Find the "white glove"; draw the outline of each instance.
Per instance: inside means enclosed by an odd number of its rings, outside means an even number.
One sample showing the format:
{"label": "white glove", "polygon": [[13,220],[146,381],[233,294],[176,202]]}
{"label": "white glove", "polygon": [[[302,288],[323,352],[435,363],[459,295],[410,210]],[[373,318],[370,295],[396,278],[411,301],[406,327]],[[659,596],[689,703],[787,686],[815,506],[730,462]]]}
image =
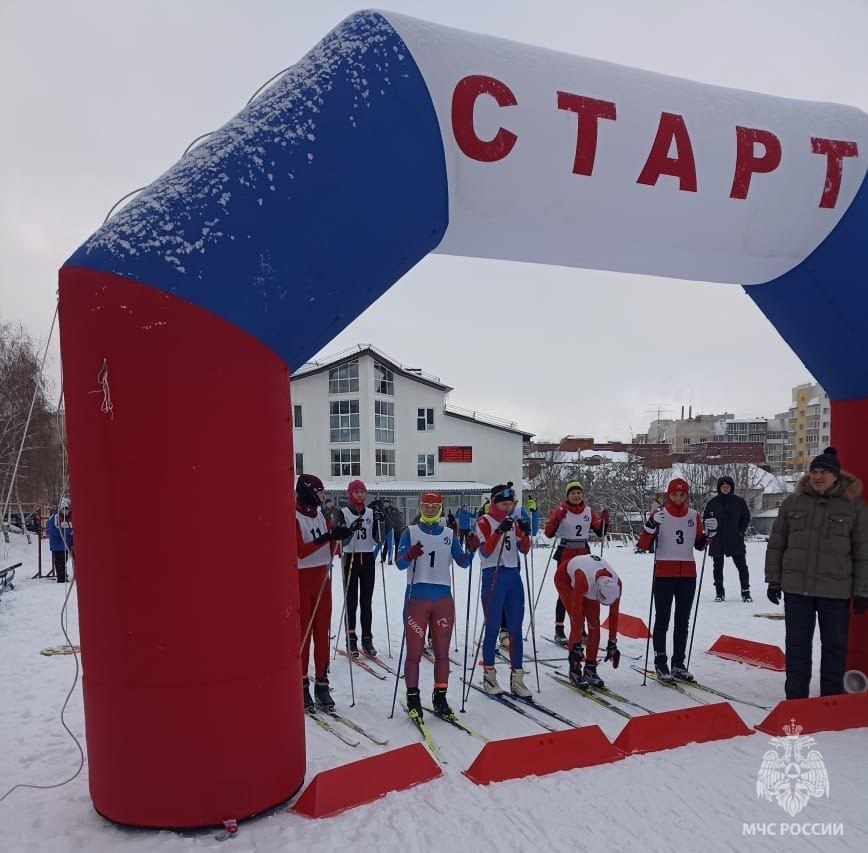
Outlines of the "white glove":
{"label": "white glove", "polygon": [[704,520],[704,525],[706,533],[710,536],[714,536],[718,528],[718,523],[717,519],[713,517],[710,517]]}
{"label": "white glove", "polygon": [[660,508],[654,512],[652,517],[655,524],[659,525],[663,523],[666,517],[665,509]]}

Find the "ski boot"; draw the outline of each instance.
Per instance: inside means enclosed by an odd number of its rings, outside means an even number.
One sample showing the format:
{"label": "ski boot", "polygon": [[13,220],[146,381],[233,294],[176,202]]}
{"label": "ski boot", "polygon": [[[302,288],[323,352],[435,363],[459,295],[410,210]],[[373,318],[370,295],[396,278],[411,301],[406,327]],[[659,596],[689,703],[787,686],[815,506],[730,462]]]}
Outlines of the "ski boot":
{"label": "ski boot", "polygon": [[665,684],[672,684],[675,680],[667,664],[667,659],[665,655],[655,657],[655,672],[659,681]]}
{"label": "ski boot", "polygon": [[352,657],[357,658],[359,657],[358,643],[356,634],[354,631],[350,631],[348,635],[348,640],[349,652]]}
{"label": "ski boot", "polygon": [[586,663],[580,684],[585,690],[593,687],[598,688],[605,688],[605,683],[597,673],[597,667],[595,663]]}
{"label": "ski boot", "polygon": [[409,715],[416,718],[421,721],[423,718],[423,710],[421,704],[420,692],[418,688],[413,689],[408,689],[406,694],[407,710]]}
{"label": "ski boot", "polygon": [[446,695],[447,691],[446,687],[434,687],[432,695],[432,703],[435,714],[448,717],[454,714],[448,703]]}
{"label": "ski boot", "polygon": [[500,686],[497,680],[496,668],[493,666],[483,666],[483,686],[484,692],[493,695],[500,695],[506,692]]}
{"label": "ski boot", "polygon": [[314,687],[314,694],[316,706],[322,708],[327,711],[333,711],[335,707],[335,703],[330,693],[328,677],[316,679]]}
{"label": "ski boot", "polygon": [[676,664],[673,662],[671,674],[674,679],[687,682],[694,682],[695,678],[693,674],[689,672],[683,664]]}
{"label": "ski boot", "polygon": [[372,636],[366,636],[362,635],[362,649],[366,655],[373,658],[377,657],[377,651],[372,642]]}
{"label": "ski boot", "polygon": [[520,698],[530,698],[533,694],[527,687],[524,682],[524,669],[512,669],[510,677],[510,692],[514,695]]}
{"label": "ski boot", "polygon": [[716,602],[725,602],[725,592],[722,590],[717,590],[714,600]]}
{"label": "ski boot", "polygon": [[746,590],[742,590],[742,601],[745,603],[754,603],[749,589],[744,589]]}
{"label": "ski boot", "polygon": [[508,631],[501,629],[499,633],[498,642],[499,647],[504,650],[508,651],[509,649],[510,643]]}
{"label": "ski boot", "polygon": [[569,678],[572,683],[577,686],[581,686],[582,672],[582,665],[584,658],[582,647],[577,645],[570,651],[568,659],[569,665]]}
{"label": "ski boot", "polygon": [[311,713],[314,711],[314,703],[310,691],[310,685],[308,677],[303,677],[303,691],[304,711]]}
{"label": "ski boot", "polygon": [[564,629],[563,623],[556,623],[555,627],[554,638],[555,642],[560,646],[567,646],[567,638],[565,634]]}

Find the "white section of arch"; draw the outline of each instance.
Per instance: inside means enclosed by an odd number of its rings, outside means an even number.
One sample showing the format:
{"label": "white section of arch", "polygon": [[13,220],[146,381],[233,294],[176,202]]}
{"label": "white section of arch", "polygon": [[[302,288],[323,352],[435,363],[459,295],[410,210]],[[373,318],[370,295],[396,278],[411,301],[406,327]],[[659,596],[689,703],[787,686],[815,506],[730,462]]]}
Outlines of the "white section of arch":
{"label": "white section of arch", "polygon": [[[436,252],[658,275],[693,280],[753,284],[774,280],[802,262],[837,225],[864,180],[868,158],[868,115],[855,108],[833,104],[798,101],[712,86],[445,27],[391,13],[383,13],[408,46],[427,83],[441,126],[449,184],[449,227]],[[488,141],[502,126],[519,137],[508,155],[495,163],[470,159],[457,145],[452,126],[452,96],[457,83],[467,75],[487,75],[504,82],[515,95],[516,105],[501,108],[488,94],[477,98],[473,124],[479,137]],[[688,130],[695,160],[697,192],[682,191],[677,178],[663,174],[654,186],[636,183],[650,153],[662,112],[681,114]],[[781,163],[773,172],[753,174],[747,199],[731,198],[736,156],[736,126],[772,131],[781,141]],[[616,103],[616,120],[600,119],[593,174],[573,174],[578,122],[576,113],[557,108],[558,90]],[[826,179],[827,156],[812,153],[812,136],[857,142],[860,156],[845,158],[837,204],[832,210],[818,207]],[[757,143],[756,157],[765,149]]]}

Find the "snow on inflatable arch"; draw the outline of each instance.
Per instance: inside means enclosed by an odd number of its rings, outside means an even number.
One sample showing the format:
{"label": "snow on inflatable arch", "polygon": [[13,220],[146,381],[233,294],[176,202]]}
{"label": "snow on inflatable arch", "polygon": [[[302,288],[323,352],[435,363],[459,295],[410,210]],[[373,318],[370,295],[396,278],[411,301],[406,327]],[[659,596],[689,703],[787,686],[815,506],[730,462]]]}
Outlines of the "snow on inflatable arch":
{"label": "snow on inflatable arch", "polygon": [[[76,499],[79,600],[90,788],[96,810],[117,822],[160,827],[197,826],[253,814],[292,796],[305,778],[305,746],[298,657],[298,605],[294,574],[292,443],[288,374],[322,347],[430,251],[741,284],[832,397],[834,440],[847,464],[867,476],[868,375],[863,358],[868,291],[861,283],[868,265],[868,191],[865,186],[868,121],[860,110],[723,89],[451,29],[388,13],[353,14],[249,106],[160,177],[76,251],[60,271],[60,317],[72,484]],[[861,637],[850,650],[865,668],[864,617]]]}

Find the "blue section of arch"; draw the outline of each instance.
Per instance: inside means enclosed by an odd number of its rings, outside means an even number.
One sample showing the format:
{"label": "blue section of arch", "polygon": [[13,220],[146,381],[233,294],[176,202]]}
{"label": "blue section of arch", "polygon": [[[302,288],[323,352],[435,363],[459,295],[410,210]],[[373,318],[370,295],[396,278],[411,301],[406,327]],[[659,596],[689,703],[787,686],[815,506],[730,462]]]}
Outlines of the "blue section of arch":
{"label": "blue section of arch", "polygon": [[259,339],[294,368],[310,358],[441,241],[448,222],[448,192],[444,152],[437,117],[426,85],[406,45],[381,15],[367,11],[349,17],[267,91],[140,194],[73,254],[66,264],[127,276],[208,309]]}
{"label": "blue section of arch", "polygon": [[747,292],[833,400],[854,400],[868,397],[868,366],[865,321],[868,314],[868,179],[865,179],[852,203],[834,230],[806,260],[785,275],[765,284],[746,287]]}

